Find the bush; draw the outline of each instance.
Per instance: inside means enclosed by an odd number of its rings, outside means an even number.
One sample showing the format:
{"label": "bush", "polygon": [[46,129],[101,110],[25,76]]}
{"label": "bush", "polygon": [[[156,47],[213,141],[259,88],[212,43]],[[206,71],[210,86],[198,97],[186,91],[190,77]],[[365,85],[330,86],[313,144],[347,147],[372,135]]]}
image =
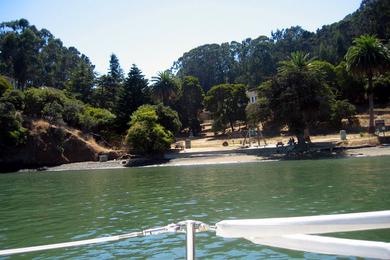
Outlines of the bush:
{"label": "bush", "polygon": [[178,113],[169,107],[165,106],[161,103],[156,106],[154,106],[158,117],[158,123],[165,127],[166,129],[170,131],[174,134],[176,134],[179,132],[182,125],[179,118]]}
{"label": "bush", "polygon": [[331,118],[331,123],[334,127],[339,128],[342,126],[342,119],[348,119],[349,122],[352,122],[352,117],[356,114],[356,110],[355,106],[351,104],[346,100],[335,100],[331,105],[331,115],[330,120]]}
{"label": "bush", "polygon": [[62,117],[65,122],[71,126],[80,126],[80,118],[84,110],[85,106],[81,101],[74,99],[67,99],[65,103],[63,104]]}
{"label": "bush", "polygon": [[24,109],[25,105],[25,96],[23,92],[19,90],[10,90],[12,91],[7,91],[0,100],[2,102],[6,102],[11,103],[14,105],[15,109],[21,111]]}
{"label": "bush", "polygon": [[58,101],[54,101],[50,103],[48,103],[46,104],[43,109],[42,112],[43,117],[46,119],[51,123],[56,124],[63,124],[64,122],[62,116],[63,108],[64,107],[57,102]]}
{"label": "bush", "polygon": [[132,151],[138,154],[147,155],[163,154],[167,150],[170,148],[170,145],[174,140],[172,132],[168,130],[162,125],[158,122],[159,118],[155,106],[147,105],[143,105],[136,110],[131,116],[130,127],[127,134],[126,138],[126,142],[129,146]]}
{"label": "bush", "polygon": [[136,111],[135,110],[131,116],[130,126],[136,123],[137,122],[147,121],[150,122],[154,122],[156,123],[158,119],[158,117],[154,106],[150,105],[141,105]]}
{"label": "bush", "polygon": [[98,132],[106,132],[113,123],[115,117],[112,113],[105,109],[92,107],[91,106],[87,106],[84,110],[79,119],[80,119],[80,124],[82,128],[89,131]]}
{"label": "bush", "polygon": [[24,143],[27,132],[27,129],[22,127],[22,118],[19,112],[17,112],[13,104],[5,102],[0,104],[0,147],[14,146]]}
{"label": "bush", "polygon": [[127,144],[131,147],[131,150],[138,154],[149,155],[162,154],[170,148],[170,144],[174,142],[172,133],[159,124],[154,122],[149,122],[144,121],[140,122],[137,122],[132,125],[128,131],[126,139]]}
{"label": "bush", "polygon": [[11,91],[13,88],[11,84],[5,77],[1,76],[0,77],[0,97],[4,95],[7,91]]}
{"label": "bush", "polygon": [[69,101],[70,98],[66,96],[64,92],[60,90],[51,88],[43,87],[45,88],[31,88],[25,91],[25,108],[24,113],[30,116],[39,118],[43,116],[43,111],[44,107],[51,103],[55,102],[63,107],[65,103]]}

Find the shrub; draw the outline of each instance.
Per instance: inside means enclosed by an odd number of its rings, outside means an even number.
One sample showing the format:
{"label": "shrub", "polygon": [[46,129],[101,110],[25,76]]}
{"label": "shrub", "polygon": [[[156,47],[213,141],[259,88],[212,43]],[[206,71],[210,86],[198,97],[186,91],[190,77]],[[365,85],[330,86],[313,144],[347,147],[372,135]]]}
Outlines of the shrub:
{"label": "shrub", "polygon": [[85,106],[81,101],[74,99],[67,99],[65,103],[63,104],[62,117],[65,122],[71,126],[79,126],[80,124],[80,118],[82,114],[85,107]]}
{"label": "shrub", "polygon": [[154,106],[150,105],[141,105],[136,111],[135,110],[131,116],[130,126],[136,123],[137,122],[145,121],[152,122],[157,122],[158,118],[156,111]]}
{"label": "shrub", "polygon": [[350,104],[347,100],[335,100],[331,105],[331,117],[330,117],[332,125],[337,128],[340,128],[342,125],[342,119],[346,119],[350,122],[352,121],[352,117],[356,114],[356,110],[354,105]]}
{"label": "shrub", "polygon": [[10,90],[12,91],[7,91],[0,100],[2,102],[8,102],[13,104],[16,110],[22,111],[24,109],[25,105],[25,96],[23,92],[19,90]]}
{"label": "shrub", "polygon": [[25,91],[25,107],[24,114],[34,117],[42,117],[44,108],[47,104],[55,102],[62,106],[67,102],[70,98],[66,96],[64,92],[60,90],[46,87],[41,88],[31,88]]}
{"label": "shrub", "polygon": [[126,139],[127,144],[130,146],[131,150],[138,154],[147,155],[163,154],[167,150],[170,148],[170,144],[174,142],[172,133],[159,124],[154,122],[149,122],[143,121],[134,123],[129,129]]}
{"label": "shrub", "polygon": [[158,117],[158,123],[165,127],[166,129],[170,131],[174,134],[176,134],[179,132],[182,125],[179,118],[178,113],[169,107],[165,106],[161,103],[156,106],[154,106]]}
{"label": "shrub", "polygon": [[0,104],[0,147],[15,146],[20,144],[24,142],[28,130],[22,127],[22,118],[19,112],[17,112],[13,104],[5,102]]}
{"label": "shrub", "polygon": [[5,77],[1,76],[0,77],[0,97],[4,95],[7,91],[11,91],[13,88],[11,84]]}
{"label": "shrub", "polygon": [[63,106],[56,101],[52,101],[54,102],[48,103],[46,104],[42,110],[42,114],[44,118],[48,120],[50,123],[57,124],[63,124],[64,122],[62,117],[63,107]]}
{"label": "shrub", "polygon": [[172,132],[168,130],[162,125],[158,122],[159,118],[155,106],[147,105],[143,105],[136,110],[131,116],[130,127],[127,134],[126,138],[126,142],[132,151],[138,154],[146,155],[150,155],[161,154],[170,148],[170,145],[174,140]]}
{"label": "shrub", "polygon": [[80,119],[80,125],[86,130],[96,132],[103,132],[107,131],[112,124],[116,116],[112,114],[112,113],[105,109],[92,107],[91,106],[87,106],[84,110],[79,119]]}

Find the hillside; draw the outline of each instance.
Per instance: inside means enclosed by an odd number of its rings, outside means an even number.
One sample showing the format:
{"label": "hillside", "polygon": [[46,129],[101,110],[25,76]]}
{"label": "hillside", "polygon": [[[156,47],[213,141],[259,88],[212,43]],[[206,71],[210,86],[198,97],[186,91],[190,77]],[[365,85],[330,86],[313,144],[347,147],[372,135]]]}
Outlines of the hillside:
{"label": "hillside", "polygon": [[92,161],[98,160],[98,155],[103,154],[107,154],[111,160],[118,157],[119,153],[110,149],[104,147],[100,145],[91,137],[86,137],[79,131],[66,127],[53,125],[43,120],[30,121],[29,128],[29,133],[23,146],[13,148],[0,152],[0,166],[1,172],[6,172],[13,171],[25,168],[36,168],[46,166],[54,166],[73,162]]}
{"label": "hillside", "polygon": [[342,20],[329,25],[325,25],[314,33],[307,31],[300,26],[294,26],[290,28],[276,29],[271,32],[271,37],[261,36],[254,39],[248,38],[241,41],[233,41],[220,44],[206,44],[188,51],[174,63],[171,69],[180,77],[190,75],[198,78],[205,91],[209,90],[212,86],[224,83],[242,83],[252,87],[256,87],[275,74],[279,62],[289,57],[291,52],[302,51],[321,60],[327,61],[336,66],[343,61],[344,57],[354,38],[363,34],[373,34],[386,43],[390,37],[390,2],[386,0],[363,0],[360,8],[353,13],[348,15]]}

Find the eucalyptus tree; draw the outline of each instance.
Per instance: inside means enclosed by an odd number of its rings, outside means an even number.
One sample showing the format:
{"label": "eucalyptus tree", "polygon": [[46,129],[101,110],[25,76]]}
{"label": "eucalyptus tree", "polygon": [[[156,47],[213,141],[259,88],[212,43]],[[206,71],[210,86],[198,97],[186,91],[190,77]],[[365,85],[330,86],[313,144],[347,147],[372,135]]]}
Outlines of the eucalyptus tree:
{"label": "eucalyptus tree", "polygon": [[376,37],[369,35],[362,35],[354,40],[354,45],[349,48],[347,53],[345,56],[347,66],[347,70],[356,75],[365,75],[368,81],[367,89],[369,104],[369,133],[375,133],[374,120],[374,108],[373,81],[374,77],[388,70],[390,66],[390,52]]}
{"label": "eucalyptus tree", "polygon": [[86,56],[82,56],[82,60],[78,64],[76,68],[75,68],[70,76],[70,78],[67,82],[66,89],[74,95],[78,99],[86,103],[90,103],[91,101],[92,95],[95,79],[94,67]]}
{"label": "eucalyptus tree", "polygon": [[186,76],[182,81],[182,88],[181,95],[179,99],[178,112],[180,116],[180,119],[182,123],[184,128],[187,127],[191,130],[193,134],[199,133],[201,129],[200,124],[198,117],[203,107],[204,92],[197,78],[190,76]]}

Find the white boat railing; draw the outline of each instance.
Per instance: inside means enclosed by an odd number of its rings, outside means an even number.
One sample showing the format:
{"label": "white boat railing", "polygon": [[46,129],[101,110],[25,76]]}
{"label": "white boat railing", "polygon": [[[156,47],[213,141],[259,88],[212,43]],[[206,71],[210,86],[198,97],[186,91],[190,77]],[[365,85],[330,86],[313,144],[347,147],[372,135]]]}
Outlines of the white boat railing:
{"label": "white boat railing", "polygon": [[373,258],[386,259],[390,259],[390,243],[371,241],[337,238],[312,235],[315,234],[321,234],[339,232],[380,229],[385,229],[390,228],[390,211],[379,211],[377,212],[353,213],[345,214],[314,216],[280,218],[258,219],[234,220],[224,220],[216,224],[216,235],[228,238],[244,238],[258,244],[294,250],[326,254],[330,254]]}
{"label": "white boat railing", "polygon": [[11,249],[0,250],[0,256],[33,252],[45,250],[87,245],[91,244],[115,241],[131,238],[166,233],[186,233],[187,244],[187,259],[195,259],[195,232],[216,231],[216,235],[226,238],[243,238],[258,244],[295,250],[326,254],[330,254],[385,259],[390,259],[390,243],[384,242],[371,241],[337,238],[313,235],[319,234],[350,231],[380,229],[385,229],[390,228],[390,210],[384,211],[316,216],[281,218],[235,220],[224,220],[213,226],[197,221],[188,220],[166,226],[113,236],[54,244]]}

